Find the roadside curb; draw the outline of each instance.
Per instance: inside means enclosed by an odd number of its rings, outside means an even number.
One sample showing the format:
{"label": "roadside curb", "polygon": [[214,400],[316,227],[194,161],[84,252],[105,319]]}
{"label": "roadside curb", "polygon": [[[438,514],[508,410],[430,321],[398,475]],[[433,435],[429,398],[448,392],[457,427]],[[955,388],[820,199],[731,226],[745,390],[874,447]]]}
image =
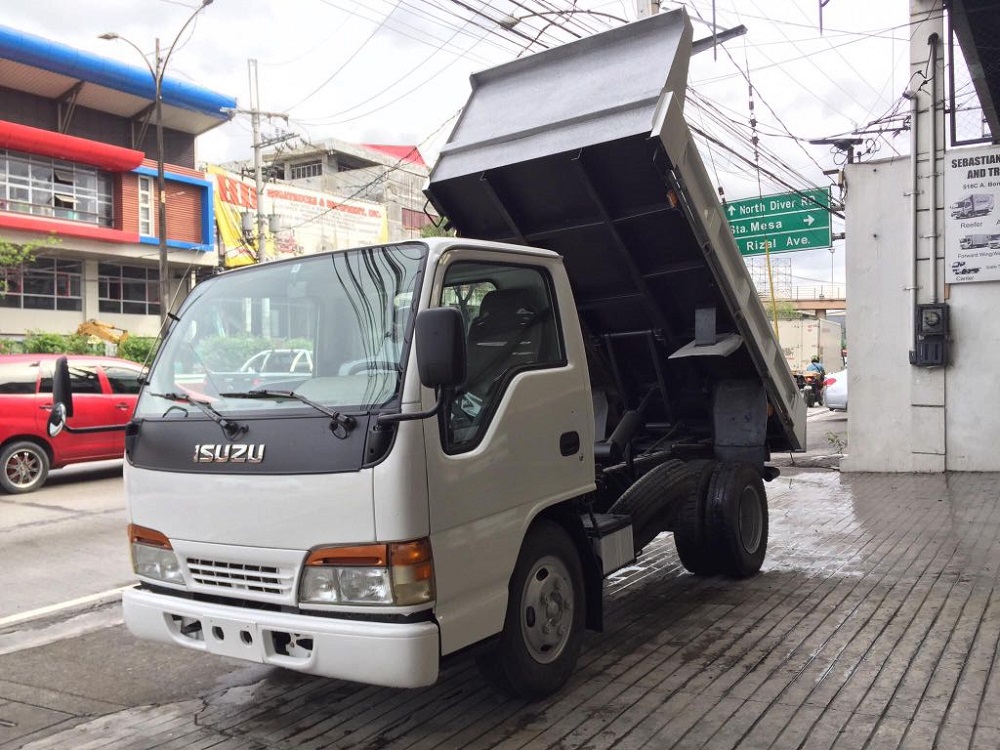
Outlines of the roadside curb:
{"label": "roadside curb", "polygon": [[4,634],[20,625],[57,616],[63,616],[98,607],[119,600],[124,590],[131,588],[132,584],[86,596],[8,616],[0,619],[0,634]]}

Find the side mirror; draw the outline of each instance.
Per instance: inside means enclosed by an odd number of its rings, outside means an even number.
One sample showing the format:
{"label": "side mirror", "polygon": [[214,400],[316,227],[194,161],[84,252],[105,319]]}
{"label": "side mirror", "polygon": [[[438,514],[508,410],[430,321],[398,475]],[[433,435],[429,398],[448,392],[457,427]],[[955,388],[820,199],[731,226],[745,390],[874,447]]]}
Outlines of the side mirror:
{"label": "side mirror", "polygon": [[467,362],[464,321],[460,312],[453,308],[444,307],[423,310],[418,313],[416,321],[416,330],[415,351],[421,384],[429,388],[457,388],[465,381],[467,373]]}
{"label": "side mirror", "polygon": [[61,433],[66,424],[67,412],[65,404],[61,403],[54,403],[47,422],[47,432],[50,437],[54,438]]}
{"label": "side mirror", "polygon": [[66,425],[66,419],[73,416],[73,405],[69,371],[67,358],[63,356],[58,358],[55,363],[55,370],[53,376],[53,406],[47,424],[47,430],[50,437],[56,437]]}

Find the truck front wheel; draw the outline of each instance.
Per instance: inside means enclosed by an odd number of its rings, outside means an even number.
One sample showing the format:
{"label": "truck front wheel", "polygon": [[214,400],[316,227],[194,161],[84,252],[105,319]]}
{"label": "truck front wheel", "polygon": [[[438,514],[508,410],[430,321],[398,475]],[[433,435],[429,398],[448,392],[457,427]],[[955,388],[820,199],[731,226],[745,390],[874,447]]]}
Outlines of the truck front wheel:
{"label": "truck front wheel", "polygon": [[553,521],[539,520],[530,529],[525,539],[509,584],[509,596],[504,628],[493,648],[477,659],[482,674],[496,689],[508,695],[528,700],[537,700],[553,693],[565,683],[573,671],[582,641],[585,612],[583,573],[577,549],[564,529]]}
{"label": "truck front wheel", "polygon": [[706,533],[717,559],[721,571],[735,578],[746,578],[758,573],[765,557],[768,537],[768,515],[766,495],[760,473],[752,464],[736,462],[720,463],[712,475],[706,498]]}

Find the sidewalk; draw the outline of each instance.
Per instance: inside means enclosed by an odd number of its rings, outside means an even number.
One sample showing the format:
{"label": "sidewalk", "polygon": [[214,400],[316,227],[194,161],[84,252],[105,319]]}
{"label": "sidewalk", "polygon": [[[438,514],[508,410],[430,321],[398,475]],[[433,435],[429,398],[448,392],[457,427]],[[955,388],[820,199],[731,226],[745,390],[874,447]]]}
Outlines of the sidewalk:
{"label": "sidewalk", "polygon": [[220,690],[179,702],[112,713],[26,745],[32,750],[75,748],[233,749],[238,748],[694,748],[1000,748],[1000,666],[995,665],[1000,633],[1000,597],[994,597],[1000,553],[1000,476],[994,474],[926,475],[841,475],[835,471],[787,468],[771,486],[770,547],[763,574],[744,582],[690,576],[680,568],[669,535],[655,542],[634,567],[617,574],[605,587],[606,632],[588,634],[577,673],[559,694],[537,705],[502,699],[484,685],[470,660],[453,663],[434,687],[409,691],[376,688],[276,671],[254,685]]}

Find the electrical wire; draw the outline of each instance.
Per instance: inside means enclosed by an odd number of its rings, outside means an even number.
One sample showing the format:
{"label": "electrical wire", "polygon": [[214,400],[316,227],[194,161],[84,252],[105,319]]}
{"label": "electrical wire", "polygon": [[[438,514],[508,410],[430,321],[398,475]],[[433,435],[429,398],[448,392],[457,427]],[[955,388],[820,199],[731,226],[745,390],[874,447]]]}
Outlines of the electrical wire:
{"label": "electrical wire", "polygon": [[401,169],[403,164],[407,163],[414,154],[419,152],[420,147],[428,142],[434,137],[460,114],[461,110],[453,114],[439,125],[419,144],[413,147],[403,156],[390,166],[376,178],[361,186],[350,195],[327,209],[286,229],[292,230],[318,220],[324,216],[344,205],[349,201],[353,200],[365,193],[371,188],[386,180],[389,174]]}
{"label": "electrical wire", "polygon": [[397,0],[387,16],[372,31],[347,59],[330,74],[323,82],[304,97],[292,105],[284,108],[290,110],[294,109],[310,99],[323,89],[355,58],[384,26],[386,21],[391,18],[392,14],[399,5],[399,0]]}

